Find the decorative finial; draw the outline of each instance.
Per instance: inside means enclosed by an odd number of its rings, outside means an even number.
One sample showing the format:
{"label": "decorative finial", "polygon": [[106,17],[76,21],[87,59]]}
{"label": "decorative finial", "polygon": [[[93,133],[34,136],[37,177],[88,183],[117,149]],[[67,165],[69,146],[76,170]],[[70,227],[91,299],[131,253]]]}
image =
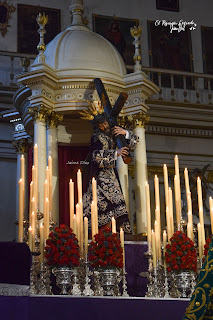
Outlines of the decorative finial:
{"label": "decorative finial", "polygon": [[69,8],[70,12],[71,13],[73,18],[72,21],[72,25],[82,25],[84,24],[82,20],[82,15],[84,11],[84,5],[83,0],[71,0],[71,3]]}
{"label": "decorative finial", "polygon": [[133,44],[135,45],[135,53],[133,58],[135,62],[134,68],[134,72],[141,71],[141,59],[140,42],[140,37],[142,30],[142,28],[140,26],[138,27],[135,26],[130,29],[131,36],[134,38]]}
{"label": "decorative finial", "polygon": [[37,23],[38,23],[39,27],[38,33],[40,34],[40,41],[37,47],[37,49],[39,52],[38,58],[38,62],[40,62],[44,63],[45,61],[45,57],[44,52],[46,48],[46,46],[44,42],[44,34],[46,33],[45,26],[47,24],[48,20],[48,16],[45,15],[45,13],[43,13],[43,16],[40,12],[36,19]]}

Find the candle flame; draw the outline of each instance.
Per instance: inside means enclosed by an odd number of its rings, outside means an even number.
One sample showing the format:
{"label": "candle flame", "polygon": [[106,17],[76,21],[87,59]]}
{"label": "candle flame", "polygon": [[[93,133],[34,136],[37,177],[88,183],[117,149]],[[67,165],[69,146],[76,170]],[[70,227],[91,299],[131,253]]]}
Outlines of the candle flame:
{"label": "candle flame", "polygon": [[34,211],[33,210],[32,215],[34,215]]}
{"label": "candle flame", "polygon": [[44,227],[43,223],[41,223],[40,226],[40,228]]}
{"label": "candle flame", "polygon": [[176,156],[175,154],[175,158],[178,158],[177,154]]}
{"label": "candle flame", "polygon": [[22,182],[22,178],[18,181],[21,182]]}
{"label": "candle flame", "polygon": [[49,154],[49,159],[51,159],[51,156]]}
{"label": "candle flame", "polygon": [[155,177],[156,178],[158,178],[156,174]]}
{"label": "candle flame", "polygon": [[34,147],[37,147],[37,145],[36,143]]}
{"label": "candle flame", "polygon": [[78,168],[78,172],[81,172],[80,168],[79,170]]}
{"label": "candle flame", "polygon": [[200,181],[200,177],[199,178],[198,176],[197,181]]}
{"label": "candle flame", "polygon": [[167,167],[165,163],[164,166],[165,169]]}
{"label": "candle flame", "polygon": [[165,231],[164,229],[163,234],[166,235],[166,230]]}
{"label": "candle flame", "polygon": [[50,201],[48,200],[50,199],[46,198],[46,202]]}
{"label": "candle flame", "polygon": [[22,154],[21,159],[24,159],[24,155],[23,156]]}
{"label": "candle flame", "polygon": [[70,184],[72,181],[72,179],[70,179]]}
{"label": "candle flame", "polygon": [[46,170],[48,170],[49,169],[47,165]]}
{"label": "candle flame", "polygon": [[79,207],[79,204],[77,202],[76,207]]}
{"label": "candle flame", "polygon": [[30,226],[28,229],[29,232],[32,231],[32,227]]}

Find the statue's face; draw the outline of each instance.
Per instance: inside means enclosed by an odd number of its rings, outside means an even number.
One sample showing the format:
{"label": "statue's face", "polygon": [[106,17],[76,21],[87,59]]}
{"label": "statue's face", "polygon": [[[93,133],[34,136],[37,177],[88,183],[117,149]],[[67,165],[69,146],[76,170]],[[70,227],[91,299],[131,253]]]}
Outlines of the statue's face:
{"label": "statue's face", "polygon": [[107,121],[103,121],[105,122],[99,124],[98,126],[100,130],[101,131],[107,134],[109,134],[111,131],[110,127]]}

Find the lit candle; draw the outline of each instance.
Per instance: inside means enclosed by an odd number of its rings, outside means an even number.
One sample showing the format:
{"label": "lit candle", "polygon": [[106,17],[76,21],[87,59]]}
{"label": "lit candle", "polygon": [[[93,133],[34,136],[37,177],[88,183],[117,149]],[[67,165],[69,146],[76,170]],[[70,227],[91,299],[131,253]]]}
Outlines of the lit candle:
{"label": "lit candle", "polygon": [[70,228],[73,229],[73,225],[74,209],[74,181],[73,183],[72,179],[70,179],[69,186],[69,194],[70,210]]}
{"label": "lit candle", "polygon": [[197,224],[198,236],[198,246],[199,254],[199,258],[202,259],[203,254],[202,250],[203,252],[202,247],[202,239],[201,224],[199,223]]}
{"label": "lit candle", "polygon": [[78,202],[79,204],[81,199],[82,201],[82,175],[80,169],[79,169],[77,173],[77,181],[78,197]]}
{"label": "lit candle", "polygon": [[169,204],[169,210],[170,222],[172,236],[174,233],[174,225],[173,210],[173,200],[172,191],[170,187],[169,188],[168,192]]}
{"label": "lit candle", "polygon": [[192,235],[192,228],[190,223],[188,223],[187,226],[187,237],[191,239],[192,240],[193,240]]}
{"label": "lit candle", "polygon": [[159,186],[159,177],[158,179],[157,175],[155,175],[154,180],[155,196],[155,207],[158,207],[160,211],[160,201]]}
{"label": "lit candle", "polygon": [[185,183],[186,195],[190,192],[189,179],[188,173],[188,169],[186,168],[185,167],[184,173]]}
{"label": "lit candle", "polygon": [[40,226],[40,263],[43,263],[44,261],[44,227],[42,223]]}
{"label": "lit candle", "polygon": [[125,256],[124,241],[124,232],[122,228],[120,230],[120,238],[121,246],[123,250],[123,266],[125,266]]}
{"label": "lit candle", "polygon": [[151,243],[151,218],[150,201],[150,196],[149,185],[147,181],[146,182],[145,186],[146,200],[146,206],[147,222],[147,241]]}
{"label": "lit candle", "polygon": [[164,182],[165,198],[165,202],[167,208],[168,206],[168,172],[166,164],[165,163],[163,167],[164,177]]}
{"label": "lit candle", "polygon": [[210,212],[211,226],[211,232],[213,235],[213,200],[210,196],[209,200]]}
{"label": "lit candle", "polygon": [[170,220],[169,208],[167,206],[166,210],[166,214],[167,228],[168,238],[169,240],[172,236],[171,227],[171,220],[170,222],[171,218]]}
{"label": "lit candle", "polygon": [[23,220],[24,212],[23,207],[24,207],[23,190],[23,182],[21,178],[19,181],[19,242],[23,242]]}
{"label": "lit candle", "polygon": [[28,229],[28,242],[31,253],[32,251],[32,229],[31,225]]}
{"label": "lit candle", "polygon": [[84,217],[84,243],[85,255],[89,254],[88,253],[88,218],[86,217]]}
{"label": "lit candle", "polygon": [[153,230],[152,229],[151,236],[152,249],[153,263],[153,268],[156,269],[157,262],[156,249],[156,243],[155,234]]}
{"label": "lit candle", "polygon": [[79,248],[80,246],[80,206],[77,202],[76,207],[76,235],[79,242]]}
{"label": "lit candle", "polygon": [[155,231],[156,238],[158,242],[158,245],[156,247],[158,254],[157,253],[159,259],[161,256],[161,235],[160,220],[160,212],[158,208],[159,207],[156,207],[155,212],[155,217],[157,224],[157,229]]}
{"label": "lit candle", "polygon": [[35,176],[35,192],[33,196],[34,196],[36,203],[36,209],[38,206],[38,148],[37,144],[35,144],[34,149],[34,160]]}
{"label": "lit candle", "polygon": [[46,235],[47,237],[46,240],[49,236],[49,232],[50,234],[49,229],[50,218],[49,211],[49,200],[47,197],[45,202],[46,204]]}
{"label": "lit candle", "polygon": [[155,233],[155,237],[156,245],[155,243],[156,253],[156,259],[159,260],[160,258],[159,251],[160,253],[159,246],[160,246],[159,239],[159,234],[158,223],[155,219],[154,226]]}
{"label": "lit candle", "polygon": [[114,217],[112,217],[112,233],[116,233],[116,221]]}
{"label": "lit candle", "polygon": [[52,158],[50,155],[48,158],[49,177],[49,208],[52,215]]}
{"label": "lit candle", "polygon": [[166,263],[165,256],[167,241],[167,234],[165,229],[163,232],[163,252],[164,264],[164,268],[166,268]]}

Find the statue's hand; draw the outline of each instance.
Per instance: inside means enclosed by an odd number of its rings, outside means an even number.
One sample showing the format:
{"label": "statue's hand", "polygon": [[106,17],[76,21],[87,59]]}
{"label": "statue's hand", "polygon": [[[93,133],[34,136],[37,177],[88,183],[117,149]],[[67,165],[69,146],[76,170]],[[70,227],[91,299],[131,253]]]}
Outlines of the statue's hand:
{"label": "statue's hand", "polygon": [[112,129],[113,136],[114,134],[115,136],[115,137],[119,135],[126,135],[127,132],[128,131],[118,126],[114,126]]}
{"label": "statue's hand", "polygon": [[128,152],[129,148],[127,147],[123,147],[117,150],[117,156],[123,156],[128,155],[129,151]]}

